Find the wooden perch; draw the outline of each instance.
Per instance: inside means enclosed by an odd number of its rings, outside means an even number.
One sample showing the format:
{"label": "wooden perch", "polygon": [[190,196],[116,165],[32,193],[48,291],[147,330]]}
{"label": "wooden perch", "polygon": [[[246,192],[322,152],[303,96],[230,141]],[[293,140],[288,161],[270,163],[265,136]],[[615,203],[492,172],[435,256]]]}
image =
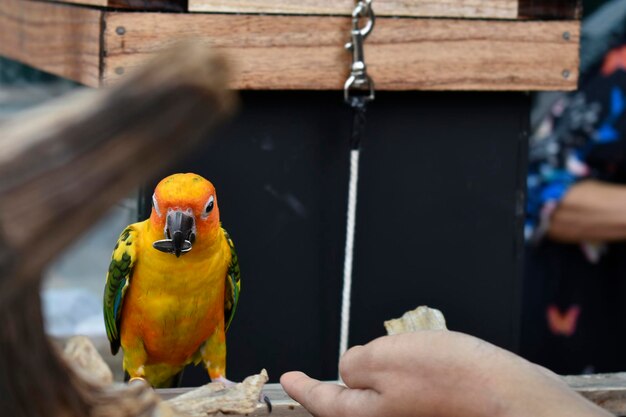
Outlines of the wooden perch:
{"label": "wooden perch", "polygon": [[185,44],[165,53],[113,90],[82,92],[49,106],[26,113],[0,126],[0,310],[3,323],[0,330],[0,416],[151,416],[159,399],[155,393],[145,387],[105,387],[76,373],[63,362],[44,334],[39,293],[40,271],[48,262],[113,205],[135,187],[167,166],[208,136],[209,131],[234,109],[235,100],[227,88],[227,71],[224,61],[199,45]]}
{"label": "wooden perch", "polygon": [[71,366],[84,377],[91,380],[94,384],[103,385],[113,384],[113,373],[90,340],[84,336],[76,336],[69,339],[64,348],[64,358],[68,363]]}
{"label": "wooden perch", "polygon": [[181,412],[190,417],[204,417],[208,414],[215,414],[219,412],[227,414],[244,414],[246,415],[255,411],[259,405],[259,400],[262,389],[268,379],[268,373],[263,369],[260,374],[247,377],[243,382],[230,387],[226,387],[221,383],[210,383],[192,390],[186,393],[167,401],[168,405],[178,412]]}
{"label": "wooden perch", "polygon": [[[155,417],[171,416],[180,417],[204,417],[208,415],[218,413],[247,415],[261,409],[260,415],[267,414],[267,409],[259,403],[260,394],[268,378],[267,372],[263,370],[259,374],[248,377],[241,383],[228,387],[219,382],[211,383],[189,390],[183,394],[162,402],[161,397],[145,392],[144,401],[153,402],[154,408],[151,415]],[[97,385],[115,391],[125,390],[126,384],[114,384],[111,371],[102,358],[89,338],[82,336],[76,336],[69,339],[64,349],[64,358],[68,364],[82,376]],[[130,385],[135,389],[146,388],[143,383]]]}

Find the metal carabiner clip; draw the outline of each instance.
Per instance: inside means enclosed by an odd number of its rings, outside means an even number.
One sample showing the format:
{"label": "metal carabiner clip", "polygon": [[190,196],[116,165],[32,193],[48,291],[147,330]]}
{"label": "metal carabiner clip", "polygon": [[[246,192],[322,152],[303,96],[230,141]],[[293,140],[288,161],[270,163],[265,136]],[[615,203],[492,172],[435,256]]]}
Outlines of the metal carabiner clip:
{"label": "metal carabiner clip", "polygon": [[[352,31],[359,31],[364,39],[370,34],[374,26],[375,22],[375,15],[371,6],[371,0],[360,0],[355,7],[352,14]],[[359,27],[360,19],[367,18],[367,22],[363,27]]]}
{"label": "metal carabiner clip", "polygon": [[[352,61],[350,75],[344,86],[344,100],[353,106],[360,102],[367,102],[373,100],[375,92],[373,80],[368,75],[366,69],[363,46],[365,38],[371,33],[375,23],[375,17],[371,4],[371,0],[360,0],[357,4],[352,14],[352,18],[351,41],[345,45],[346,49],[352,51]],[[361,19],[367,18],[367,21],[363,27],[360,27]],[[355,90],[367,94],[354,95]]]}

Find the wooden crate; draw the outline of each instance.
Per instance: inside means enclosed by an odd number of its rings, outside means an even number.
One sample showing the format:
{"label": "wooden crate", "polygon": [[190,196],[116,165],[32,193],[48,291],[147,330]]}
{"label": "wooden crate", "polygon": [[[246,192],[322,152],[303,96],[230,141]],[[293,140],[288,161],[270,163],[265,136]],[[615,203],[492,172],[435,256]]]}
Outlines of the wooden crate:
{"label": "wooden crate", "polygon": [[[350,57],[343,47],[348,38],[352,1],[239,0],[235,1],[191,0],[187,3],[179,0],[85,0],[51,1],[3,0],[0,4],[0,54],[92,87],[114,83],[161,49],[182,40],[193,39],[225,52],[231,59],[235,69],[231,87],[239,89],[286,89],[313,90],[340,89],[347,75]],[[366,57],[370,72],[379,90],[574,90],[578,84],[579,8],[565,6],[539,10],[529,6],[522,0],[447,0],[439,2],[425,1],[375,0],[373,4],[379,16],[375,30],[366,45]],[[534,20],[534,13],[548,17],[552,20]]]}

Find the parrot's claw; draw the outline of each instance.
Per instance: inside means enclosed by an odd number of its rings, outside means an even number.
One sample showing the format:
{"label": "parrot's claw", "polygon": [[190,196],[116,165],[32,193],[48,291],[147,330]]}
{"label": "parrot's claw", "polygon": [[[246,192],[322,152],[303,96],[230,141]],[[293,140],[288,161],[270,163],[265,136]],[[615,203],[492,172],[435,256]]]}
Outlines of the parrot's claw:
{"label": "parrot's claw", "polygon": [[266,405],[268,410],[268,414],[271,414],[272,412],[272,404],[268,396],[262,393],[260,395],[260,402],[264,402]]}

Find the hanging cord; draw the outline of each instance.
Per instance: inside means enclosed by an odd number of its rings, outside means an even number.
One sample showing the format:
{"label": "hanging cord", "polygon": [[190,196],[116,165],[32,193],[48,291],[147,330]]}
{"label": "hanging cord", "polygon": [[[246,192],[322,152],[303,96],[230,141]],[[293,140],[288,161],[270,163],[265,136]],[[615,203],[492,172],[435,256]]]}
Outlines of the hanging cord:
{"label": "hanging cord", "polygon": [[360,147],[364,133],[366,109],[367,104],[374,99],[375,92],[373,81],[367,73],[364,58],[363,43],[374,27],[375,17],[371,4],[371,0],[358,0],[352,14],[351,42],[346,45],[346,49],[352,51],[352,58],[351,73],[344,86],[344,98],[346,102],[353,110],[353,121],[350,142],[350,172],[344,260],[343,285],[341,308],[341,320],[339,358],[347,351],[349,331],[354,247],[354,239],[356,223],[356,212],[360,151]]}

